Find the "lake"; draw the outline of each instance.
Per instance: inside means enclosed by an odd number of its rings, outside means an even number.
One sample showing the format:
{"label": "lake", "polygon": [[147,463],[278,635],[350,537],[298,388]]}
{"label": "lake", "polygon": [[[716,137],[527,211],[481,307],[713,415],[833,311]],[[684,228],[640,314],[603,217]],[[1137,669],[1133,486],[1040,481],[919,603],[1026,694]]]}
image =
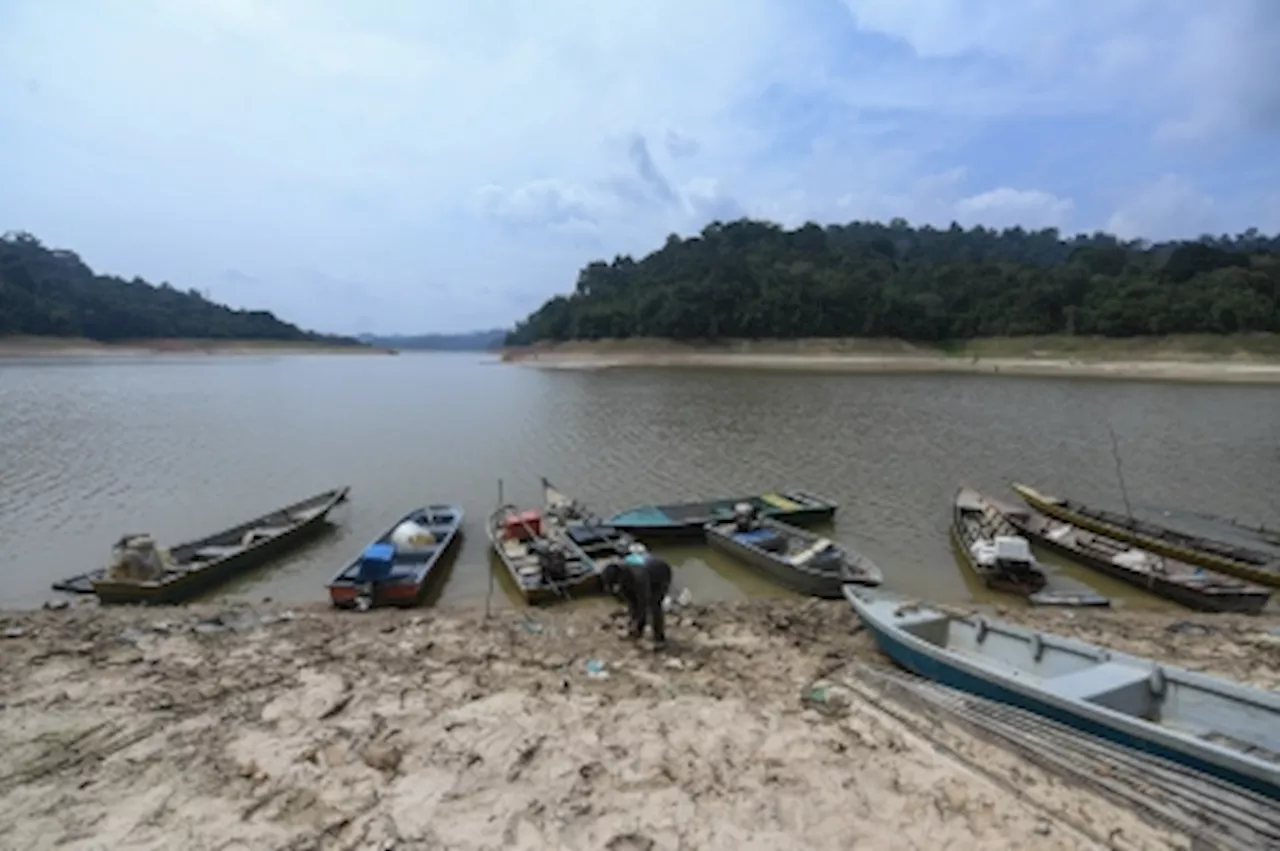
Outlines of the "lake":
{"label": "lake", "polygon": [[[1265,386],[1168,384],[978,376],[887,376],[740,370],[656,369],[549,371],[497,363],[492,355],[141,357],[0,360],[0,606],[31,606],[51,598],[50,581],[103,564],[122,533],[151,532],[164,546],[205,535],[329,487],[351,484],[353,500],[334,515],[339,527],[296,555],[223,588],[215,596],[304,602],[325,600],[324,584],[336,570],[409,508],[430,502],[458,502],[467,510],[466,539],[437,596],[444,603],[484,601],[492,570],[483,521],[497,504],[500,479],[508,501],[535,502],[543,474],[604,516],[636,504],[805,487],[842,503],[830,536],[863,551],[884,568],[889,588],[938,600],[989,599],[956,563],[947,536],[951,496],[962,481],[1011,501],[1010,480],[1120,509],[1124,502],[1109,430],[1115,432],[1128,498],[1135,507],[1210,512],[1274,526],[1280,518],[1280,390]],[[676,583],[703,601],[783,592],[700,546],[665,551],[677,569]],[[1057,569],[1133,607],[1168,605],[1090,573],[1055,562]],[[498,581],[494,603],[511,606],[514,592]]]}

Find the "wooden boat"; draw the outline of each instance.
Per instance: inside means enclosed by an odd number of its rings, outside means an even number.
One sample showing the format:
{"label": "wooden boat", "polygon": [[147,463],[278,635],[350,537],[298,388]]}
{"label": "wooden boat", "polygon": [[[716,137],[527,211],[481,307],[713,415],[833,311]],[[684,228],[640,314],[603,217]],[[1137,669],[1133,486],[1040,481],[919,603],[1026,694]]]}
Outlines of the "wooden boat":
{"label": "wooden boat", "polygon": [[1087,531],[1027,508],[1012,508],[1006,515],[1013,526],[1027,538],[1074,561],[1149,592],[1199,611],[1257,614],[1266,605],[1272,593],[1270,588],[1212,571],[1207,568],[1164,557],[1134,547],[1116,539]]}
{"label": "wooden boat", "polygon": [[349,488],[345,486],[321,493],[208,537],[175,546],[166,553],[154,547],[149,535],[124,536],[116,546],[116,562],[110,566],[54,583],[53,589],[75,593],[94,593],[104,603],[173,603],[187,599],[236,575],[257,568],[306,542],[327,528],[327,515],[348,497]]}
{"label": "wooden boat", "polygon": [[1122,746],[1160,756],[1271,798],[1280,798],[1280,693],[1254,688],[1096,646],[979,617],[948,612],[848,585],[843,592],[884,653],[903,668],[948,686],[1026,709]]}
{"label": "wooden boat", "polygon": [[649,505],[633,508],[614,515],[607,522],[614,527],[642,539],[692,537],[703,537],[707,523],[725,521],[732,518],[736,504],[746,503],[755,507],[762,518],[776,519],[796,525],[810,525],[831,520],[838,507],[835,502],[803,490],[794,489],[767,493],[761,495],[714,499],[705,501],[653,506]]}
{"label": "wooden boat", "polygon": [[568,497],[543,478],[543,506],[541,510],[524,510],[512,505],[501,506],[489,519],[487,530],[494,550],[525,600],[536,605],[603,591],[600,574],[608,560],[624,555],[635,541],[632,536],[600,520],[582,505]]}
{"label": "wooden boat", "polygon": [[754,568],[776,583],[799,593],[830,599],[840,599],[842,584],[847,583],[875,586],[883,582],[882,571],[865,556],[845,549],[831,541],[814,533],[771,519],[758,519],[752,531],[740,532],[735,521],[707,524],[705,531],[708,544]]}
{"label": "wooden boat", "polygon": [[336,607],[365,609],[386,605],[409,607],[419,603],[437,569],[461,539],[464,510],[458,505],[431,505],[410,511],[370,544],[354,559],[335,575],[327,586],[331,601]]}
{"label": "wooden boat", "polygon": [[1109,606],[1110,599],[1087,590],[1047,590],[1048,578],[1032,554],[1027,540],[1021,536],[997,505],[969,486],[957,489],[953,502],[953,518],[951,533],[955,545],[965,563],[989,589],[1025,597],[1032,605],[1087,606]]}
{"label": "wooden boat", "polygon": [[1047,495],[1027,485],[1014,484],[1013,488],[1035,510],[1054,518],[1089,531],[1129,543],[1154,553],[1188,563],[1202,566],[1271,587],[1280,586],[1280,559],[1258,547],[1248,547],[1207,537],[1192,535],[1119,513],[1089,507],[1074,501]]}

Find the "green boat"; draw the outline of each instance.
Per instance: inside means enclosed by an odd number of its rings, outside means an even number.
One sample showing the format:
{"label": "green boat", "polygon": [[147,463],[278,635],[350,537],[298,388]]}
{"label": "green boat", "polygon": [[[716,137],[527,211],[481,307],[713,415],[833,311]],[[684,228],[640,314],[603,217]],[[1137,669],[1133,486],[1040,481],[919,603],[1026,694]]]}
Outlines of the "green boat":
{"label": "green boat", "polygon": [[327,517],[333,509],[347,500],[349,488],[345,486],[318,494],[205,538],[176,545],[167,551],[158,547],[149,535],[126,535],[116,544],[111,565],[54,583],[54,590],[72,593],[95,594],[103,604],[129,603],[170,604],[184,601],[233,577],[255,569],[296,549],[331,527]]}
{"label": "green boat", "polygon": [[838,503],[804,490],[790,489],[754,495],[675,504],[639,506],[616,514],[607,521],[608,525],[641,539],[670,538],[704,538],[706,524],[732,520],[736,504],[746,503],[757,509],[758,516],[800,526],[811,525],[831,521],[838,507]]}

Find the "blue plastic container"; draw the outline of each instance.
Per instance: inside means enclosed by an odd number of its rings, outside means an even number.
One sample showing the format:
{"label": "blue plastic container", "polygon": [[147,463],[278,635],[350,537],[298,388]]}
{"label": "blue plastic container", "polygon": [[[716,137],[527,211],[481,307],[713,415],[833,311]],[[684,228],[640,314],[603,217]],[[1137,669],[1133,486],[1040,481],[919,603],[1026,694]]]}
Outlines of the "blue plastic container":
{"label": "blue plastic container", "polygon": [[360,568],[361,581],[368,582],[377,582],[386,580],[391,574],[394,561],[395,549],[393,545],[388,543],[375,543],[368,546],[362,554]]}

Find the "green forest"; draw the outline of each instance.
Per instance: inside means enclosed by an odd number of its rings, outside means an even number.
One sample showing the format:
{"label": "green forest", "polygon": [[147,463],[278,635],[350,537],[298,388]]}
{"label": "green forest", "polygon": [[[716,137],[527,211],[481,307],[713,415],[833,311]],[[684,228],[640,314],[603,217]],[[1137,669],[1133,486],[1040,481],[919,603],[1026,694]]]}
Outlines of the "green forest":
{"label": "green forest", "polygon": [[363,345],[357,340],[311,333],[281,320],[269,311],[238,310],[210,301],[195,290],[181,291],[165,283],[154,285],[138,278],[130,280],[96,274],[74,252],[49,248],[28,233],[11,233],[0,237],[0,336],[19,335],[85,338],[102,342],[175,338],[186,339],[313,342],[331,345]]}
{"label": "green forest", "polygon": [[686,340],[874,337],[936,343],[980,338],[1055,334],[1124,337],[1154,335],[1280,332],[1280,237],[1267,237],[1252,229],[1240,235],[1159,244],[1122,240],[1103,233],[1063,238],[1057,230],[913,227],[901,219],[886,224],[861,222],[824,227],[809,223],[793,231],[755,219],[712,224],[691,239],[670,235],[662,248],[637,261],[628,255],[591,263],[580,271],[574,292],[551,298],[510,332],[506,344],[639,337]]}

